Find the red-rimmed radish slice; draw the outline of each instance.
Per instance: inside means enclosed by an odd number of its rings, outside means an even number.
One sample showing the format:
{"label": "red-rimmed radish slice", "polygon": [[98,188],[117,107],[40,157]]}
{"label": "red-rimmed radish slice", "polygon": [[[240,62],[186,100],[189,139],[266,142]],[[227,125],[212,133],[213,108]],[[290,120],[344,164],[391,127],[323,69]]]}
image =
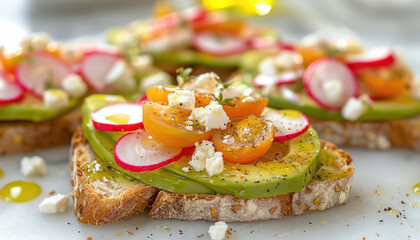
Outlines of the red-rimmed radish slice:
{"label": "red-rimmed radish slice", "polygon": [[21,87],[37,96],[42,97],[42,95],[47,86],[49,85],[53,87],[60,86],[60,82],[67,76],[72,73],[72,69],[63,62],[57,58],[53,56],[46,53],[38,53],[20,62],[15,71],[16,80]]}
{"label": "red-rimmed radish slice", "polygon": [[287,84],[291,84],[297,82],[297,80],[301,78],[300,74],[294,71],[288,71],[290,72],[285,72],[281,74],[275,75],[270,75],[260,74],[255,77],[253,82],[255,87],[262,88],[268,86],[279,86]]}
{"label": "red-rimmed radish slice", "polygon": [[214,55],[219,56],[227,56],[237,54],[242,52],[247,49],[247,44],[245,40],[230,34],[224,33],[201,32],[194,35],[193,40],[193,46],[197,49],[203,52]]}
{"label": "red-rimmed radish slice", "polygon": [[134,131],[139,129],[143,127],[143,113],[142,106],[137,103],[118,103],[116,104],[108,105],[92,113],[91,117],[93,125],[96,129],[104,131]]}
{"label": "red-rimmed radish slice", "polygon": [[88,83],[91,87],[97,91],[101,92],[105,90],[108,84],[106,81],[106,77],[115,64],[123,58],[117,53],[111,51],[101,50],[93,50],[85,53],[83,56],[79,66],[79,71],[82,76]]}
{"label": "red-rimmed radish slice", "polygon": [[16,83],[8,81],[4,75],[0,73],[0,105],[10,103],[17,102],[23,99],[24,94],[24,90]]}
{"label": "red-rimmed radish slice", "polygon": [[311,64],[306,70],[303,77],[304,87],[309,96],[317,103],[323,107],[332,110],[340,110],[349,98],[358,95],[359,89],[358,83],[353,73],[348,66],[341,62],[333,59],[320,59]]}
{"label": "red-rimmed radish slice", "polygon": [[184,156],[189,156],[193,155],[193,154],[195,150],[195,146],[190,146],[192,147],[187,147],[183,148],[182,152]]}
{"label": "red-rimmed radish slice", "polygon": [[364,68],[377,67],[388,66],[394,63],[395,59],[394,58],[394,52],[391,48],[387,47],[379,47],[373,48],[365,52],[358,54],[353,54],[346,56],[346,61],[351,68],[358,70]]}
{"label": "red-rimmed radish slice", "polygon": [[304,133],[308,129],[310,125],[308,118],[303,114],[298,111],[292,110],[274,110],[264,114],[263,118],[270,120],[273,124],[275,128],[274,142],[278,142],[287,141],[297,137]]}
{"label": "red-rimmed radish slice", "polygon": [[252,49],[273,49],[288,50],[295,51],[295,47],[293,45],[275,40],[269,39],[258,38],[254,38],[250,40],[249,44]]}
{"label": "red-rimmed radish slice", "polygon": [[128,133],[119,139],[115,146],[114,153],[114,157],[117,165],[126,170],[134,172],[143,172],[156,170],[177,160],[183,156],[182,152],[183,152],[182,148],[169,148],[159,143],[150,137],[150,135],[144,130],[139,130],[134,133]]}

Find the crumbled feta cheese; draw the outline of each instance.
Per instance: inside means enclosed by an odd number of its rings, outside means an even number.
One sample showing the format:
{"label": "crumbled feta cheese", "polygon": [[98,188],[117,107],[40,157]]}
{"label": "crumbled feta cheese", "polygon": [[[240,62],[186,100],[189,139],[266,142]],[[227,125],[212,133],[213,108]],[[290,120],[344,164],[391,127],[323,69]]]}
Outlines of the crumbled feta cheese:
{"label": "crumbled feta cheese", "polygon": [[288,50],[284,50],[275,56],[273,60],[276,67],[282,69],[292,69],[300,66],[303,62],[302,56],[297,53],[293,51]]}
{"label": "crumbled feta cheese", "polygon": [[192,36],[192,34],[191,30],[187,28],[183,28],[171,33],[172,34],[167,34],[160,37],[154,39],[144,44],[143,46],[146,51],[157,53],[166,51],[170,49],[177,48],[190,44]]}
{"label": "crumbled feta cheese", "polygon": [[326,95],[327,100],[332,102],[336,102],[340,100],[341,97],[343,92],[343,88],[342,83],[338,80],[330,80],[332,81],[325,82],[322,86],[323,89]]}
{"label": "crumbled feta cheese", "polygon": [[205,140],[200,143],[195,143],[196,148],[189,163],[193,168],[196,171],[202,171],[205,169],[206,165],[206,160],[214,155],[215,153],[216,152],[212,142],[210,141]]}
{"label": "crumbled feta cheese", "polygon": [[134,70],[138,73],[142,73],[146,72],[151,69],[151,68],[153,65],[153,59],[150,55],[146,54],[138,56],[136,56],[131,59],[130,63]]}
{"label": "crumbled feta cheese", "polygon": [[230,86],[227,88],[221,89],[220,87],[215,91],[215,95],[218,96],[219,96],[220,92],[222,93],[224,99],[240,97],[242,96],[241,92],[235,87],[234,86]]}
{"label": "crumbled feta cheese", "polygon": [[69,75],[63,79],[62,84],[63,89],[72,97],[80,97],[86,94],[87,90],[87,86],[80,76],[76,74],[71,74]]}
{"label": "crumbled feta cheese", "polygon": [[157,86],[160,85],[164,86],[172,84],[171,83],[171,79],[170,75],[164,72],[159,72],[152,75],[146,77],[141,80],[140,85],[142,90],[145,90],[151,87]]}
{"label": "crumbled feta cheese", "polygon": [[186,89],[200,89],[213,92],[220,86],[220,84],[216,79],[220,78],[219,77],[218,75],[213,72],[207,72],[209,73],[204,73],[199,75],[198,77],[191,81],[187,84],[185,86]]}
{"label": "crumbled feta cheese", "polygon": [[60,89],[50,89],[43,92],[43,100],[45,107],[55,110],[57,110],[65,107],[69,105],[69,97],[68,93]]}
{"label": "crumbled feta cheese", "polygon": [[125,61],[121,59],[121,60],[116,61],[112,66],[108,72],[105,77],[105,82],[112,85],[114,87],[118,90],[123,91],[131,91],[135,88],[136,84],[136,83],[131,70],[127,65]]}
{"label": "crumbled feta cheese", "polygon": [[245,98],[241,101],[244,102],[256,102],[256,99],[253,97],[248,96],[248,97]]}
{"label": "crumbled feta cheese", "polygon": [[48,35],[44,33],[36,33],[24,39],[21,43],[21,48],[23,53],[25,54],[25,53],[41,51],[46,49],[50,41],[50,39]]}
{"label": "crumbled feta cheese", "polygon": [[222,221],[218,221],[220,222],[217,222],[212,226],[209,227],[209,231],[208,232],[211,238],[211,240],[223,240],[225,237],[226,233],[228,229],[228,225],[224,222]]}
{"label": "crumbled feta cheese", "polygon": [[275,63],[273,57],[266,57],[259,65],[259,73],[264,75],[273,76],[277,74],[277,69],[275,65]]}
{"label": "crumbled feta cheese", "polygon": [[175,90],[174,92],[168,95],[168,101],[170,106],[179,106],[182,108],[189,110],[193,110],[195,107],[195,95],[193,91],[187,90]]}
{"label": "crumbled feta cheese", "polygon": [[288,101],[296,104],[300,102],[299,95],[297,94],[292,90],[289,87],[285,86],[281,86],[283,87],[280,87],[280,91],[283,98]]}
{"label": "crumbled feta cheese", "polygon": [[342,109],[342,115],[346,120],[355,121],[360,118],[360,117],[368,108],[368,107],[371,103],[371,101],[368,95],[364,94],[358,98],[352,97],[348,99],[346,103]]}
{"label": "crumbled feta cheese", "polygon": [[35,156],[31,157],[25,156],[27,157],[23,157],[20,163],[21,167],[21,171],[23,175],[28,176],[45,176],[47,172],[47,170],[45,162],[43,158],[39,156]]}
{"label": "crumbled feta cheese", "polygon": [[69,205],[70,199],[68,195],[58,194],[44,199],[39,205],[39,211],[42,213],[49,214],[63,212],[67,209],[68,205]]}
{"label": "crumbled feta cheese", "polygon": [[206,161],[206,172],[207,172],[209,176],[213,176],[222,173],[224,169],[223,155],[222,152],[215,152],[213,156],[207,158]]}
{"label": "crumbled feta cheese", "polygon": [[195,108],[189,117],[189,119],[194,121],[206,127],[206,131],[208,131],[212,129],[222,129],[222,130],[226,129],[227,124],[230,120],[223,108],[223,106],[214,101],[213,100],[210,104],[204,107]]}
{"label": "crumbled feta cheese", "polygon": [[190,168],[188,167],[183,167],[182,170],[187,173],[188,172],[190,171]]}

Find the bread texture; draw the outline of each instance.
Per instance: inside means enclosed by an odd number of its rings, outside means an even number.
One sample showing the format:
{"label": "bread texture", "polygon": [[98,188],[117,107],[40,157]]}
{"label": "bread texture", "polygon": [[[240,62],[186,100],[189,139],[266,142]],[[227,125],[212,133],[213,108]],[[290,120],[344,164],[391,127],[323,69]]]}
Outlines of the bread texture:
{"label": "bread texture", "polygon": [[19,122],[0,122],[0,156],[4,155],[23,153],[63,145],[70,143],[71,138],[74,132],[81,124],[81,114],[80,109],[75,109],[75,110],[55,119],[43,122],[36,123],[23,121]]}
{"label": "bread texture", "polygon": [[411,118],[377,122],[344,122],[324,120],[310,118],[311,125],[316,129],[320,137],[325,140],[330,141],[340,146],[357,147],[382,150],[392,147],[402,147],[420,151],[420,116]]}
{"label": "bread texture", "polygon": [[73,193],[75,213],[80,222],[96,225],[111,222],[115,222],[128,217],[134,213],[144,211],[146,207],[150,207],[149,216],[153,218],[167,219],[204,220],[212,221],[243,222],[283,218],[288,216],[299,215],[311,211],[322,211],[337,205],[345,204],[350,193],[354,168],[348,165],[352,160],[349,154],[339,149],[333,144],[326,142],[322,143],[323,147],[335,155],[340,169],[347,172],[345,177],[320,181],[314,180],[309,183],[305,191],[264,198],[244,199],[228,195],[208,194],[188,194],[172,193],[152,187],[135,180],[109,179],[105,182],[89,180],[88,173],[83,169],[83,165],[94,161],[95,156],[89,145],[83,137],[82,131],[78,130],[75,134],[72,141],[71,159],[72,183],[74,187]]}

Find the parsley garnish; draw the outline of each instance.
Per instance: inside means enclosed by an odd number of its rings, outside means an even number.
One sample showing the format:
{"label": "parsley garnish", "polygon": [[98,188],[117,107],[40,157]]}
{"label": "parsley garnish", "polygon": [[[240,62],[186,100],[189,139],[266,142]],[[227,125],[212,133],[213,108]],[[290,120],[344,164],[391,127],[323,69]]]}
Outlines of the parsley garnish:
{"label": "parsley garnish", "polygon": [[222,87],[222,89],[226,89],[227,88],[233,84],[233,82],[223,82],[220,77],[216,75],[215,79]]}
{"label": "parsley garnish", "polygon": [[214,94],[211,95],[215,98],[215,99],[220,105],[229,106],[235,108],[237,108],[235,107],[237,106],[232,103],[233,99],[233,98],[224,99],[223,96],[223,95],[220,91],[218,96],[217,96]]}
{"label": "parsley garnish", "polygon": [[180,83],[184,84],[190,80],[191,78],[190,74],[192,73],[192,69],[191,68],[187,68],[185,69],[181,67],[176,70],[177,75],[178,73],[177,80],[181,80],[178,82],[182,82]]}

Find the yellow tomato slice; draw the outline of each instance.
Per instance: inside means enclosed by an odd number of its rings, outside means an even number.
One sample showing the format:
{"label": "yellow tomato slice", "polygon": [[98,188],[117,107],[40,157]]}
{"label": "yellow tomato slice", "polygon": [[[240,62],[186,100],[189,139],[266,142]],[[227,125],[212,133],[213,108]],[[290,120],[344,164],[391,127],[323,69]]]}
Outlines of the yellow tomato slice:
{"label": "yellow tomato slice", "polygon": [[194,126],[192,130],[188,130],[188,126],[186,123],[191,112],[185,110],[154,102],[145,101],[143,104],[143,125],[147,132],[157,141],[169,147],[187,147],[194,146],[194,142],[200,142],[210,138],[214,131],[207,131],[199,126]]}
{"label": "yellow tomato slice", "polygon": [[383,99],[395,97],[400,94],[406,89],[407,83],[411,80],[412,76],[410,72],[406,69],[402,67],[382,67],[380,68],[373,68],[361,70],[358,74],[359,79],[366,84],[371,92],[372,96],[376,98]]}
{"label": "yellow tomato slice", "polygon": [[274,136],[274,125],[269,121],[260,119],[255,116],[251,115],[239,121],[229,124],[226,130],[217,132],[213,135],[212,140],[216,150],[222,152],[224,160],[235,163],[249,163],[257,159],[266,153],[272,145]]}
{"label": "yellow tomato slice", "polygon": [[[158,102],[168,104],[168,95],[172,93],[176,90],[179,89],[177,86],[170,86],[164,87],[160,86],[156,86],[150,88],[146,90],[146,94],[149,100],[153,102]],[[196,97],[195,107],[203,107],[208,105],[213,99],[210,94],[196,91],[198,92],[195,92],[195,99]]]}

